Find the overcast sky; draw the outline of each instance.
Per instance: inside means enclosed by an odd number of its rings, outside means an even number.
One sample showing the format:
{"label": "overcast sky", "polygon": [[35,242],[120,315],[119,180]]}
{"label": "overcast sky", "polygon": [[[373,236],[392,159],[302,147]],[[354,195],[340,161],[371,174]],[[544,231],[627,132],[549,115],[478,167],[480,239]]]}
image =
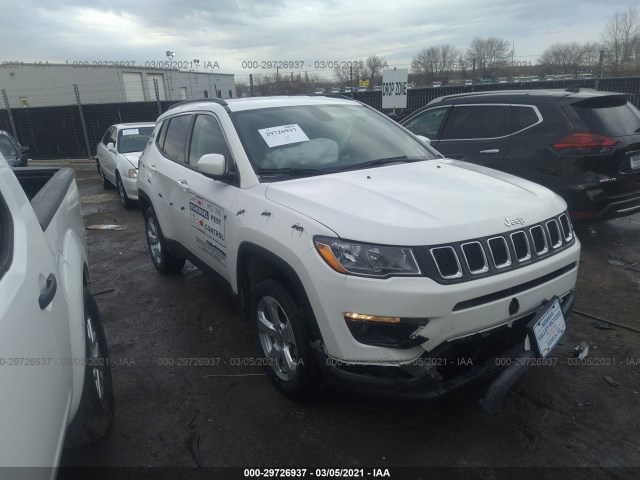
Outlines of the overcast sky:
{"label": "overcast sky", "polygon": [[598,41],[605,26],[615,12],[640,4],[639,0],[432,0],[424,2],[404,0],[307,0],[303,1],[279,0],[234,1],[230,0],[103,0],[93,1],[71,0],[42,1],[32,0],[12,1],[0,0],[3,14],[0,18],[0,43],[4,50],[0,56],[1,61],[44,61],[59,63],[78,61],[133,60],[139,65],[166,60],[165,51],[175,51],[174,61],[200,60],[201,64],[218,62],[220,73],[235,73],[238,81],[246,81],[249,71],[242,68],[242,61],[291,60],[305,61],[302,71],[314,72],[315,61],[360,59],[375,53],[385,58],[390,66],[409,67],[412,57],[422,48],[445,42],[465,49],[474,37],[496,36],[515,43],[515,60],[535,62],[546,47],[556,42],[576,42]]}

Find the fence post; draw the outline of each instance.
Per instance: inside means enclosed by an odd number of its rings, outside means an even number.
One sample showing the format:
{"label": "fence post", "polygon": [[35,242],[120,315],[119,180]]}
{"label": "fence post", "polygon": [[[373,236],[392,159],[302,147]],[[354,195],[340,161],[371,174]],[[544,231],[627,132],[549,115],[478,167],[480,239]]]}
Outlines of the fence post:
{"label": "fence post", "polygon": [[90,158],[91,154],[90,145],[86,125],[79,93],[78,84],[73,84],[74,91],[79,111],[80,118],[82,126],[85,141],[87,158]]}
{"label": "fence post", "polygon": [[17,133],[13,117],[9,103],[7,94],[5,89],[2,89],[2,94],[5,106],[7,110],[10,124],[13,134],[14,138],[18,139]]}
{"label": "fence post", "polygon": [[161,101],[160,103],[159,90],[158,81],[155,77],[153,80],[157,106],[158,110],[158,114],[160,115],[162,114]]}

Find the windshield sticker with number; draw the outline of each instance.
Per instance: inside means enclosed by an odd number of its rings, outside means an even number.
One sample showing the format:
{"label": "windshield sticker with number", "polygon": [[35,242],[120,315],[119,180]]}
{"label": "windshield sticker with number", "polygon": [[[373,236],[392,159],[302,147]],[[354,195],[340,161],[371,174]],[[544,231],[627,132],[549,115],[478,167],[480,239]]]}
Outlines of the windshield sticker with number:
{"label": "windshield sticker with number", "polygon": [[270,148],[279,146],[308,141],[310,140],[298,124],[292,124],[290,125],[286,125],[261,129],[257,130]]}

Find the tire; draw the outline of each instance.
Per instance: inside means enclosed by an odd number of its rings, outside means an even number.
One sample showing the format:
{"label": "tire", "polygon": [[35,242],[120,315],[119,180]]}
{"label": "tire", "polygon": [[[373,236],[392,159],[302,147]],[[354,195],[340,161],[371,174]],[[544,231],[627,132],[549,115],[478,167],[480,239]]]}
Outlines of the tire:
{"label": "tire", "polygon": [[88,443],[102,438],[107,435],[112,423],[114,414],[114,401],[112,377],[106,338],[98,308],[91,293],[85,288],[83,293],[84,303],[84,327],[86,350],[86,362],[82,395],[78,410],[67,432],[66,447],[72,447]]}
{"label": "tire", "polygon": [[124,185],[119,174],[117,172],[116,177],[117,189],[119,197],[125,209],[131,209],[135,206],[135,202],[130,199],[127,195]]}
{"label": "tire", "polygon": [[180,272],[184,266],[185,260],[174,256],[167,250],[166,245],[158,220],[152,207],[148,207],[144,214],[145,222],[145,232],[147,240],[147,244],[152,262],[158,271],[163,274],[176,274]]}
{"label": "tire", "polygon": [[272,380],[285,395],[297,401],[310,400],[319,390],[322,384],[321,373],[317,365],[310,343],[311,339],[307,323],[307,314],[296,299],[276,280],[268,278],[259,282],[252,293],[250,312],[255,337],[260,353],[263,357],[265,369]]}
{"label": "tire", "polygon": [[98,171],[101,177],[104,190],[105,189],[112,189],[113,185],[111,183],[106,177],[102,168],[100,164],[98,164]]}

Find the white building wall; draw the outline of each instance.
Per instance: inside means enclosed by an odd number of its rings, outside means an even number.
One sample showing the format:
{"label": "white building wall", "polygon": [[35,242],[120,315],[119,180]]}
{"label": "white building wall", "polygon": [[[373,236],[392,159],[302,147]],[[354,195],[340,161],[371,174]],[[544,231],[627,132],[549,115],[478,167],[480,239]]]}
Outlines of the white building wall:
{"label": "white building wall", "polygon": [[[48,106],[71,105],[76,103],[73,85],[77,84],[82,104],[107,103],[121,103],[129,101],[156,101],[153,79],[157,79],[161,100],[182,100],[182,93],[186,92],[187,100],[207,97],[236,98],[234,75],[230,74],[199,72],[185,72],[176,70],[120,67],[101,67],[43,64],[16,64],[10,68],[0,68],[0,89],[6,90],[10,108]],[[125,84],[128,78],[131,83],[135,77],[131,74],[139,75],[135,86]],[[4,104],[0,100],[0,108],[5,108]]]}

